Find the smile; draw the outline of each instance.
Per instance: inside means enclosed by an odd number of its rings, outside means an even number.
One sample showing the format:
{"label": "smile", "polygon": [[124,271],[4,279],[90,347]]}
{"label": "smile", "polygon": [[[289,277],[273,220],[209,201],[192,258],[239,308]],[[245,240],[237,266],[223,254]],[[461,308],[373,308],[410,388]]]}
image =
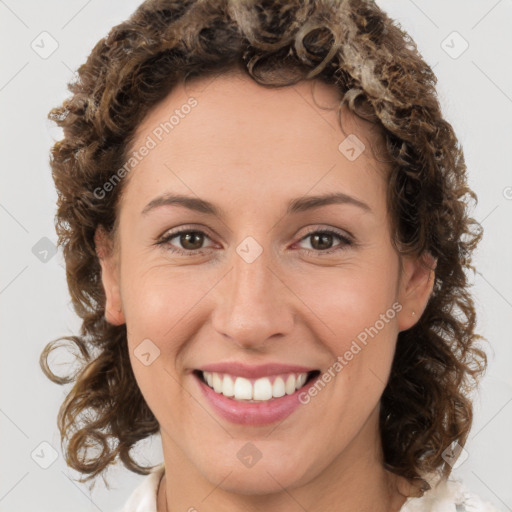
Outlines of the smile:
{"label": "smile", "polygon": [[198,376],[212,389],[217,393],[237,401],[253,402],[251,403],[271,401],[286,395],[290,395],[301,389],[311,379],[320,373],[317,369],[310,372],[281,374],[255,379],[251,379],[239,376],[214,372],[198,371]]}
{"label": "smile", "polygon": [[320,375],[320,371],[316,370],[305,373],[296,373],[269,375],[255,379],[232,375],[232,374],[194,370],[192,373],[208,406],[212,408],[213,412],[231,423],[248,426],[262,426],[285,420],[290,415],[301,406],[298,394],[306,392],[309,387],[314,385]]}

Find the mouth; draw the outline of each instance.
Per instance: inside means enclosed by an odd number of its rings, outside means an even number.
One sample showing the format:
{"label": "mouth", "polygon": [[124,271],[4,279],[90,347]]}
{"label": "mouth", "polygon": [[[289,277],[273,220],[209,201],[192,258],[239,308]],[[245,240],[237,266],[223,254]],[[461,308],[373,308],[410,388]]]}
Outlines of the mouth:
{"label": "mouth", "polygon": [[291,395],[305,387],[320,374],[320,370],[315,370],[305,373],[294,373],[278,374],[256,379],[250,379],[225,373],[209,372],[196,369],[192,373],[207,386],[216,393],[237,402],[254,403],[271,402],[287,395]]}

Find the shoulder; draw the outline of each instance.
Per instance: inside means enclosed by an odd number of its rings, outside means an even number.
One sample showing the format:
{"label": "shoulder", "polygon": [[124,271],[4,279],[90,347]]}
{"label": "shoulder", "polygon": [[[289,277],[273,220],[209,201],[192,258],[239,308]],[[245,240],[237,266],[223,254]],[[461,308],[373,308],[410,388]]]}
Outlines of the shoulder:
{"label": "shoulder", "polygon": [[162,463],[154,468],[131,494],[120,512],[157,512],[157,493],[160,481],[164,473],[164,464]]}
{"label": "shoulder", "polygon": [[434,487],[425,493],[423,497],[419,498],[409,498],[399,512],[502,512],[490,503],[483,500],[471,492],[464,486],[462,482],[453,480],[443,480]]}

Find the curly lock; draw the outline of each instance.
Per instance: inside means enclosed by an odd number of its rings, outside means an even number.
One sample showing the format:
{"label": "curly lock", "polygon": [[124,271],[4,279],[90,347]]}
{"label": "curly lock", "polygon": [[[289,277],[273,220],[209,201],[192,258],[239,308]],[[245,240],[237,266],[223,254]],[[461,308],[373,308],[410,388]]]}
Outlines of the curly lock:
{"label": "curly lock", "polygon": [[[444,449],[457,441],[463,447],[473,421],[470,395],[486,366],[486,356],[476,341],[483,338],[475,333],[476,315],[465,270],[472,269],[471,254],[483,235],[481,226],[467,214],[469,200],[478,200],[467,184],[465,158],[451,126],[442,116],[435,87],[437,80],[431,68],[425,63],[411,38],[371,0],[300,0],[294,1],[262,0],[150,0],[143,3],[128,20],[112,28],[108,35],[99,41],[68,87],[73,95],[49,113],[49,118],[64,130],[64,137],[52,147],[50,162],[59,200],[55,226],[65,259],[67,281],[74,308],[82,320],[80,335],[63,337],[49,343],[41,354],[40,364],[47,377],[59,384],[74,383],[59,410],[58,425],[68,465],[93,479],[119,458],[129,470],[146,475],[152,469],[138,464],[129,453],[137,442],[160,431],[159,425],[138,388],[128,357],[126,325],[114,326],[105,320],[105,295],[93,236],[99,224],[114,233],[123,181],[101,200],[96,192],[125,164],[136,129],[150,109],[166,96],[180,80],[241,70],[261,85],[284,88],[305,79],[317,79],[336,86],[345,105],[358,116],[380,126],[392,166],[388,176],[387,201],[392,223],[393,243],[400,253],[419,256],[428,251],[437,260],[434,287],[423,315],[413,327],[399,333],[390,377],[381,399],[380,428],[386,469],[412,480],[433,472],[448,477],[451,469],[442,456]],[[64,341],[79,350],[80,367],[72,374],[58,376],[49,369],[48,355]]]}

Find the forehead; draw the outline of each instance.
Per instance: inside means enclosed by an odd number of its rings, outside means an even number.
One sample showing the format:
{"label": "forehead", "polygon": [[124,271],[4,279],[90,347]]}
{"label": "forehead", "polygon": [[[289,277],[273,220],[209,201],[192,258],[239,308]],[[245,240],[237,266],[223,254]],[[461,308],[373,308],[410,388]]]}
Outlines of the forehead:
{"label": "forehead", "polygon": [[[313,186],[315,193],[329,191],[333,188],[376,202],[382,201],[382,165],[375,162],[370,148],[380,147],[382,140],[377,127],[356,117],[345,108],[341,110],[342,130],[339,124],[341,94],[334,86],[318,81],[303,81],[291,86],[276,88],[262,86],[243,74],[234,73],[211,77],[203,77],[179,84],[158,104],[152,109],[138,128],[131,149],[136,151],[151,140],[151,148],[128,176],[128,194],[147,202],[157,193],[170,189],[203,197],[227,187],[241,192],[240,200],[248,200],[244,193],[251,193],[252,199],[304,196]],[[347,144],[351,145],[355,137],[366,148],[357,159],[351,160],[343,150]],[[355,145],[356,153],[362,148]]]}
{"label": "forehead", "polygon": [[[208,76],[191,78],[185,83],[179,82],[161,102],[153,107],[137,129],[138,136],[157,130],[159,125],[171,122],[172,126],[160,134],[156,133],[157,138],[163,138],[171,132],[174,139],[179,140],[180,132],[187,133],[187,125],[192,125],[195,132],[209,134],[222,127],[222,134],[235,135],[238,129],[250,127],[253,134],[264,132],[270,137],[280,135],[295,135],[301,138],[313,137],[315,131],[320,136],[325,137],[328,130],[335,141],[343,134],[338,121],[338,109],[343,94],[333,85],[317,80],[304,80],[290,86],[282,87],[275,87],[258,84],[255,80],[241,72],[232,71],[218,76]],[[356,132],[363,138],[372,138],[374,143],[380,140],[380,130],[374,125],[354,116],[345,106],[342,110],[345,135]],[[180,149],[176,143],[175,151]],[[193,118],[200,118],[196,123]]]}

